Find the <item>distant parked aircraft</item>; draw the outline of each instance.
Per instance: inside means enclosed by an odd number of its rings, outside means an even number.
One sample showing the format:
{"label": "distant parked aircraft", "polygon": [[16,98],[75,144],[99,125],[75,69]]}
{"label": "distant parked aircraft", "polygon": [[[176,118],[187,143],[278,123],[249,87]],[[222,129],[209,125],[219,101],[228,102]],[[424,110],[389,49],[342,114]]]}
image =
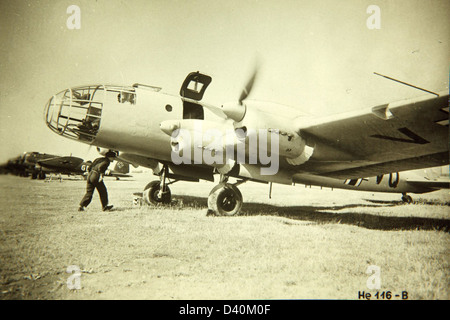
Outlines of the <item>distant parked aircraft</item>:
{"label": "distant parked aircraft", "polygon": [[[10,173],[25,177],[31,176],[32,179],[45,179],[47,174],[51,173],[69,175],[85,175],[92,161],[85,161],[81,158],[72,156],[60,156],[36,152],[26,152],[21,155],[10,160],[5,164],[1,165],[0,169],[2,173]],[[116,163],[114,170],[108,170],[105,175],[106,176],[116,177],[118,179],[121,177],[130,177],[129,172],[129,164],[120,161]]]}

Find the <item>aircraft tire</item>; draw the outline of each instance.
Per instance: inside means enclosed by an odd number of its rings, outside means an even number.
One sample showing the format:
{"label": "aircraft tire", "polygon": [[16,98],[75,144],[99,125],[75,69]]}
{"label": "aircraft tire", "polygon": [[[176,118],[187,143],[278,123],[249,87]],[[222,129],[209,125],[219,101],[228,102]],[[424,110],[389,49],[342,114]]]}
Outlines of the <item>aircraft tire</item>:
{"label": "aircraft tire", "polygon": [[155,181],[150,182],[144,189],[143,196],[145,202],[149,205],[166,204],[170,204],[171,202],[171,193],[170,189],[167,185],[166,187],[166,191],[160,198],[158,195],[160,187],[160,181],[155,180]]}
{"label": "aircraft tire", "polygon": [[238,188],[233,185],[229,184],[219,184],[211,190],[208,199],[208,209],[212,211],[215,215],[220,216],[232,216],[236,215],[240,212],[243,202],[243,198],[241,193]]}
{"label": "aircraft tire", "polygon": [[38,173],[33,172],[31,175],[31,179],[33,179],[33,180],[38,178]]}

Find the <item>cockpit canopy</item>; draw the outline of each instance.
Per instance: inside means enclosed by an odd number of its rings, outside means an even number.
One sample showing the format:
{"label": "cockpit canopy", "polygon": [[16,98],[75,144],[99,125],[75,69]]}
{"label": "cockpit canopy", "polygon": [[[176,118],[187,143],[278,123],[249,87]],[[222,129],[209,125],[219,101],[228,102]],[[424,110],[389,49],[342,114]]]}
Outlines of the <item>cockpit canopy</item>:
{"label": "cockpit canopy", "polygon": [[107,85],[92,85],[70,88],[62,91],[53,96],[48,102],[45,108],[45,120],[49,128],[56,133],[75,140],[80,140],[86,143],[92,143],[97,135],[100,125],[103,106],[106,101],[115,101],[119,103],[136,104],[136,96],[135,87],[130,87]]}

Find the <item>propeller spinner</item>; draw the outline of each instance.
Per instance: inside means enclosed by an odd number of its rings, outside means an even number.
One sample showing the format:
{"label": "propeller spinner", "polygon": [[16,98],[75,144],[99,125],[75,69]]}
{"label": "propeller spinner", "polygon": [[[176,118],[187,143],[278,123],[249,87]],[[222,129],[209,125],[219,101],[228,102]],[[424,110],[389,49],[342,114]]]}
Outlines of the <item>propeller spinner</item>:
{"label": "propeller spinner", "polygon": [[253,87],[258,74],[258,67],[255,67],[253,71],[251,76],[244,87],[237,102],[226,103],[222,105],[222,110],[227,117],[235,121],[235,122],[239,122],[243,120],[245,116],[247,110],[247,106],[243,102],[250,94]]}

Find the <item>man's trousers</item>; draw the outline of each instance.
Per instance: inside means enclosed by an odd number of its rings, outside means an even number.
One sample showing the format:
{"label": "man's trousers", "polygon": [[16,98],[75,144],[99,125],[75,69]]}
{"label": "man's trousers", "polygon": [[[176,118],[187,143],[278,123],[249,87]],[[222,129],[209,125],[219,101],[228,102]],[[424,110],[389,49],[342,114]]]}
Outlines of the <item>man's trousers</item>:
{"label": "man's trousers", "polygon": [[82,199],[80,203],[80,207],[87,207],[90,203],[92,199],[95,188],[97,190],[99,194],[101,203],[103,208],[108,205],[108,197],[107,190],[103,182],[104,181],[99,181],[100,175],[100,174],[95,171],[91,171],[88,176],[87,181],[86,193]]}

